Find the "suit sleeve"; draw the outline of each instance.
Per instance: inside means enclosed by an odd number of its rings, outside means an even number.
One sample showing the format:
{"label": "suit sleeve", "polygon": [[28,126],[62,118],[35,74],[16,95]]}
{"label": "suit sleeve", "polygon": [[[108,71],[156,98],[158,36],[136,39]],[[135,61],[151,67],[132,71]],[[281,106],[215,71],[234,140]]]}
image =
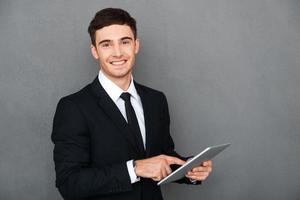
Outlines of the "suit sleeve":
{"label": "suit sleeve", "polygon": [[119,163],[99,168],[95,167],[91,164],[90,153],[90,140],[89,131],[86,120],[77,105],[69,99],[62,99],[58,104],[53,123],[53,130],[51,138],[54,144],[54,157],[56,176],[56,185],[64,198],[68,199],[72,199],[96,196],[97,195],[104,195],[123,192],[132,190],[130,179],[127,168],[126,163]]}
{"label": "suit sleeve", "polygon": [[[163,93],[162,100],[162,115],[161,117],[163,134],[164,138],[163,139],[164,142],[162,143],[164,144],[163,149],[164,154],[180,158],[181,159],[187,161],[192,156],[188,157],[184,157],[179,155],[175,150],[175,146],[172,138],[170,134],[170,119],[168,105],[167,100],[164,94]],[[191,180],[185,177],[174,182],[178,183],[182,183],[196,185],[201,184],[201,181],[191,182]],[[171,165],[171,168],[175,168],[177,167],[172,167]]]}

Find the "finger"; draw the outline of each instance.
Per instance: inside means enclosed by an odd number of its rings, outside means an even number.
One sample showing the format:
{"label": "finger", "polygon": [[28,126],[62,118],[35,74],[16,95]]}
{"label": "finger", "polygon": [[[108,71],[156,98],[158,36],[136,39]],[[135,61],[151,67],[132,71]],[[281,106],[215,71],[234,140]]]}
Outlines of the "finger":
{"label": "finger", "polygon": [[206,170],[208,172],[212,172],[212,167],[207,167]]}
{"label": "finger", "polygon": [[188,178],[193,180],[202,181],[208,178],[206,177],[208,176],[185,176]]}
{"label": "finger", "polygon": [[186,178],[187,177],[199,180],[200,179],[207,178],[209,175],[209,173],[205,172],[194,172],[196,173],[192,173],[186,174]]}
{"label": "finger", "polygon": [[194,174],[193,173],[192,171],[188,171],[186,174],[186,176],[190,176]]}
{"label": "finger", "polygon": [[205,168],[203,167],[195,167],[190,171],[195,172],[204,171]]}
{"label": "finger", "polygon": [[166,156],[163,158],[165,158],[169,165],[174,164],[182,165],[185,164],[185,161],[182,160],[178,158],[170,156]]}
{"label": "finger", "polygon": [[212,161],[211,160],[203,162],[202,166],[208,167],[209,165],[211,168],[212,164]]}
{"label": "finger", "polygon": [[172,170],[168,164],[166,167],[167,176],[168,175],[172,173]]}
{"label": "finger", "polygon": [[172,173],[172,171],[170,167],[168,166],[170,165],[166,165],[164,168],[163,170],[162,168],[162,178],[164,178],[168,176],[168,175]]}
{"label": "finger", "polygon": [[196,167],[191,170],[193,172],[211,172],[212,170],[212,168],[210,167]]}
{"label": "finger", "polygon": [[165,161],[162,165],[160,170],[161,176],[161,178],[163,178],[170,174],[172,171],[166,160],[163,161]]}
{"label": "finger", "polygon": [[208,176],[209,174],[209,172],[202,172],[204,171],[198,172],[192,172],[190,171],[186,173],[186,175],[191,176]]}
{"label": "finger", "polygon": [[207,176],[210,174],[207,172],[192,172],[194,173],[189,173],[188,176],[197,176],[198,177]]}
{"label": "finger", "polygon": [[165,168],[164,168],[162,169],[161,170],[161,178],[163,178],[167,176],[167,172]]}

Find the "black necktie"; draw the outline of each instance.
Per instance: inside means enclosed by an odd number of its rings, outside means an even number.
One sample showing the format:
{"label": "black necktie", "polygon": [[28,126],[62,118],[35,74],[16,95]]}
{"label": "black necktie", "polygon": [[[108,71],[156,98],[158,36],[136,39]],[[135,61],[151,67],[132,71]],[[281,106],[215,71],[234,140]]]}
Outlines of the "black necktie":
{"label": "black necktie", "polygon": [[131,97],[130,93],[126,92],[123,92],[120,97],[125,101],[125,105],[127,120],[128,124],[132,131],[132,133],[131,137],[133,137],[140,152],[144,157],[144,153],[145,154],[143,142],[140,129],[139,126],[136,115],[131,103],[130,98]]}

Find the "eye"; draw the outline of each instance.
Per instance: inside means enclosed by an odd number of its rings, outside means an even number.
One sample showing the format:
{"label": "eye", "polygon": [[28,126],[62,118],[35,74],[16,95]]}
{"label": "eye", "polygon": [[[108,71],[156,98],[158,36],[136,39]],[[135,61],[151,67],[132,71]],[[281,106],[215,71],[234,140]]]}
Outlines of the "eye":
{"label": "eye", "polygon": [[106,48],[110,46],[111,45],[107,42],[105,42],[101,44],[102,49],[103,48]]}
{"label": "eye", "polygon": [[125,45],[130,44],[131,40],[127,39],[123,40],[122,39],[122,44],[124,44]]}

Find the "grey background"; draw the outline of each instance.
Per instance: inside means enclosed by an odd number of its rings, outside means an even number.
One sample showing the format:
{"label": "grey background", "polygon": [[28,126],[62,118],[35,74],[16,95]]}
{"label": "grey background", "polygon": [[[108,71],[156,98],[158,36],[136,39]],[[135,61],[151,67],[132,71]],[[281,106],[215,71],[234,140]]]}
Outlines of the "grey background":
{"label": "grey background", "polygon": [[54,167],[52,159],[53,145],[50,140],[53,116],[59,97],[75,92],[94,79],[98,71],[97,62],[92,59],[89,50],[89,37],[87,33],[87,26],[97,10],[108,6],[125,8],[136,18],[138,23],[138,34],[141,41],[141,50],[136,63],[135,78],[140,82],[154,88],[164,91],[168,98],[172,123],[171,128],[178,152],[187,155],[194,154],[209,145],[229,142],[233,145],[214,160],[214,172],[202,186],[191,186],[171,184],[163,187],[163,192],[166,200],[197,199],[223,199],[230,200],[249,199],[300,200],[300,194],[300,86],[300,0],[294,0],[226,0],[187,1],[173,0],[106,1],[12,0],[0,0],[0,125],[1,129],[0,152],[0,200],[62,199],[54,185]]}

